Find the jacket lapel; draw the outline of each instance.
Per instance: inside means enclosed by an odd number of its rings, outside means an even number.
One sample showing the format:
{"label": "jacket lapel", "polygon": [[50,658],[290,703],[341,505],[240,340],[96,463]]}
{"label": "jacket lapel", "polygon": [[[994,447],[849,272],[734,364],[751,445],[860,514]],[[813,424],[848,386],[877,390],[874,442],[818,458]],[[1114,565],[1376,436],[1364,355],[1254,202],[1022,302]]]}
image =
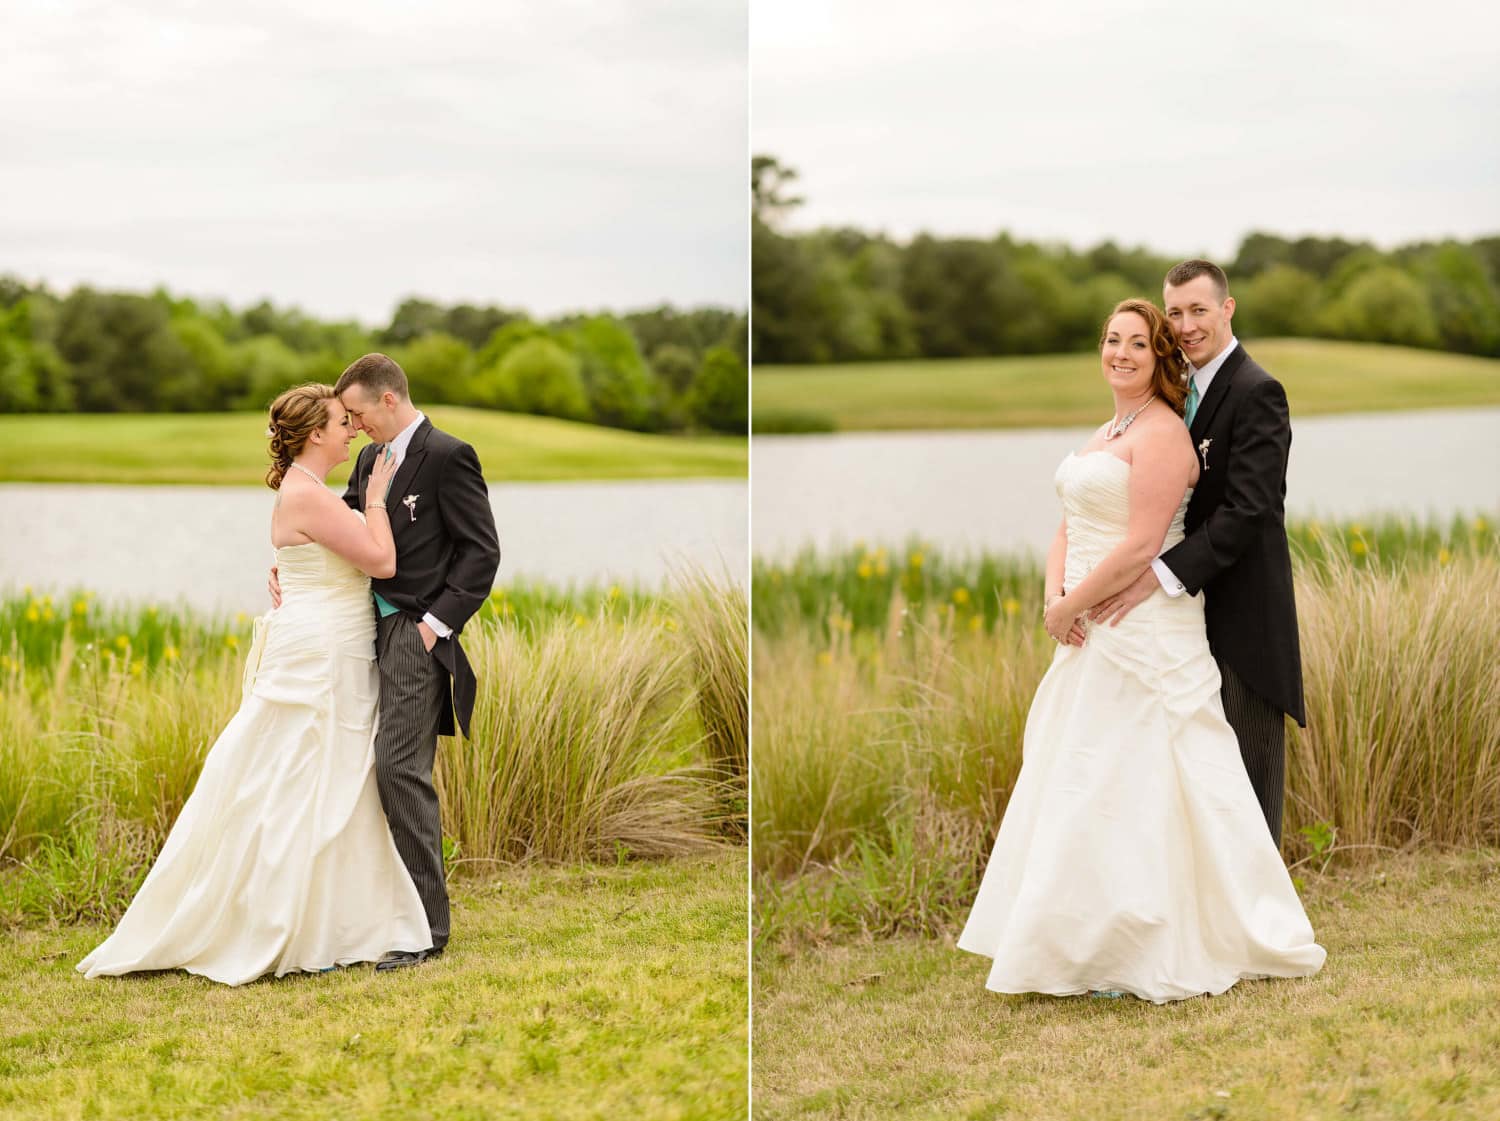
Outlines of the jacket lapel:
{"label": "jacket lapel", "polygon": [[1247,356],[1242,345],[1237,344],[1215,375],[1208,392],[1200,404],[1190,428],[1190,435],[1195,444],[1201,440],[1209,429],[1215,414],[1227,395],[1234,374]]}
{"label": "jacket lapel", "polygon": [[417,494],[414,506],[407,506],[404,500],[412,492],[411,488],[425,455],[425,447],[428,435],[432,427],[430,420],[425,418],[413,435],[402,463],[392,481],[388,499],[393,526],[393,533],[414,521],[415,510],[421,507],[421,495]]}

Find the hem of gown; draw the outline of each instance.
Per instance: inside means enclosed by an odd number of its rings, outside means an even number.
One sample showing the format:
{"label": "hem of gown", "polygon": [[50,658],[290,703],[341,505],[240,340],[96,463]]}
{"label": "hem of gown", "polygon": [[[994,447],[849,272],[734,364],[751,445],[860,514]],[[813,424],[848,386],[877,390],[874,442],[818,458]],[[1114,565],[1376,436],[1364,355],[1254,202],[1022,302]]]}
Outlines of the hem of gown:
{"label": "hem of gown", "polygon": [[[1322,970],[1321,962],[1315,967],[1290,968],[1282,972],[1243,971],[1233,975],[1227,975],[1208,985],[1194,986],[1173,986],[1168,989],[1154,989],[1117,978],[1102,978],[1075,986],[1044,987],[1019,983],[995,983],[992,976],[986,978],[985,989],[1007,995],[1035,994],[1062,998],[1086,995],[1095,992],[1121,992],[1157,1005],[1204,996],[1215,997],[1223,995],[1241,981],[1266,980],[1292,980],[1310,977]],[[994,954],[958,943],[959,950],[994,961]]]}
{"label": "hem of gown", "polygon": [[136,964],[124,966],[85,967],[83,962],[74,967],[85,980],[93,980],[106,977],[120,977],[138,973],[184,972],[231,987],[238,987],[271,976],[279,979],[293,973],[319,974],[337,968],[378,962],[384,954],[392,952],[422,952],[433,947],[430,939],[425,946],[416,944],[418,940],[407,940],[377,952],[344,954],[322,964],[276,965],[254,975],[245,977],[227,975],[220,971],[188,964],[168,965],[146,965]]}

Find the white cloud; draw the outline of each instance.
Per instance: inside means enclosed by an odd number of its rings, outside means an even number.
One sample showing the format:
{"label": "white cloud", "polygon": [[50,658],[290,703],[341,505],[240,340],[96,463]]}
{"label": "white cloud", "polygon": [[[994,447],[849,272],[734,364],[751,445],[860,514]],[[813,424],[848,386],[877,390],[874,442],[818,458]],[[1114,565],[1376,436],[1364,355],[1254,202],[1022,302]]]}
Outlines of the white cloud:
{"label": "white cloud", "polygon": [[1055,6],[951,0],[914,7],[890,2],[752,0],[752,146],[800,170],[807,203],[794,225],[847,224],[908,236],[918,230],[983,235],[999,231],[1082,244],[1108,239],[1170,251],[1228,254],[1251,229],[1364,237],[1385,245],[1421,237],[1474,236],[1499,230],[1500,143],[1493,125],[1500,92],[1493,51],[1500,18],[1492,9],[1446,0],[1422,4],[1269,2],[1250,6],[1125,5],[1097,0]]}
{"label": "white cloud", "polygon": [[175,291],[248,302],[264,296],[314,312],[382,322],[405,294],[527,307],[543,314],[571,308],[746,302],[747,0],[617,0],[601,3],[354,3],[218,5],[157,0],[147,4],[26,4],[7,10],[6,65],[0,67],[0,133],[5,137],[6,205],[0,213],[0,269],[65,287],[80,282],[136,288],[162,283]]}

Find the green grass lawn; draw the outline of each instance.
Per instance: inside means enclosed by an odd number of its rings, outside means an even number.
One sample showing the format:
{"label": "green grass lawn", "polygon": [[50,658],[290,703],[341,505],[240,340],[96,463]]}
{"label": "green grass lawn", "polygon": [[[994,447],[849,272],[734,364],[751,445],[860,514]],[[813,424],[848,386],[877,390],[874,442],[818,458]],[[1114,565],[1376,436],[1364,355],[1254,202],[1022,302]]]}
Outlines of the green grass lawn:
{"label": "green grass lawn", "polygon": [[1500,849],[1460,854],[1389,857],[1357,871],[1308,876],[1303,900],[1329,961],[1317,976],[1304,980],[1243,982],[1224,995],[1157,1006],[1139,1001],[999,995],[983,988],[988,960],[956,950],[949,940],[911,939],[830,945],[783,955],[769,949],[758,954],[755,971],[754,1084],[756,1119],[1089,1119],[1311,1121],[1353,1118],[1495,1119],[1500,1113]]}
{"label": "green grass lawn", "polygon": [[[1049,427],[1100,424],[1107,416],[1110,399],[1094,352],[1026,357],[909,361],[847,365],[755,367],[752,390],[756,432],[777,413],[822,414],[840,430]],[[1500,404],[1500,360],[1381,345],[1298,339],[1247,340],[1248,352],[1286,386],[1293,418],[1320,414]]]}
{"label": "green grass lawn", "polygon": [[233,989],[177,972],[85,981],[72,968],[108,931],[96,926],[10,932],[0,946],[0,1119],[127,1118],[449,1119],[558,1118],[742,1119],[747,1101],[746,856],[740,847],[709,857],[601,868],[524,869],[507,872],[492,883],[455,886],[453,940],[443,959],[403,973],[376,975],[368,965],[325,975],[293,975]]}
{"label": "green grass lawn", "polygon": [[[217,414],[25,415],[0,416],[0,482],[31,482],[259,485],[269,464],[264,416],[257,413]],[[742,437],[649,435],[554,419],[439,405],[427,411],[434,424],[473,444],[491,482],[645,478],[746,477],[748,461],[747,441]],[[340,485],[347,479],[348,467],[339,467],[329,481]],[[353,446],[355,455],[366,439],[361,435]]]}

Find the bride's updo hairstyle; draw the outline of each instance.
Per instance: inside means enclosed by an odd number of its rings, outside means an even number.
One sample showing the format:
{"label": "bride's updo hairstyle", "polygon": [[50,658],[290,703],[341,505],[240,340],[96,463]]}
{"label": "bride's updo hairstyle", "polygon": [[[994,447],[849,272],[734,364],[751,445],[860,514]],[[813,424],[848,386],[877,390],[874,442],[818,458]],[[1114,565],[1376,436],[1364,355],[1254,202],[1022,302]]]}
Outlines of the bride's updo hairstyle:
{"label": "bride's updo hairstyle", "polygon": [[272,465],[266,474],[266,483],[272,490],[279,490],[285,475],[294,459],[303,451],[311,434],[327,425],[329,418],[328,402],[335,397],[333,386],[321,383],[308,383],[288,389],[278,396],[270,407],[270,421],[267,431]]}
{"label": "bride's updo hairstyle", "polygon": [[1116,316],[1126,312],[1138,314],[1147,323],[1149,340],[1156,359],[1152,380],[1153,393],[1162,398],[1180,416],[1184,414],[1187,391],[1186,382],[1187,364],[1181,353],[1175,331],[1163,312],[1148,300],[1129,298],[1118,303],[1102,325],[1099,343],[1101,350],[1111,322]]}

